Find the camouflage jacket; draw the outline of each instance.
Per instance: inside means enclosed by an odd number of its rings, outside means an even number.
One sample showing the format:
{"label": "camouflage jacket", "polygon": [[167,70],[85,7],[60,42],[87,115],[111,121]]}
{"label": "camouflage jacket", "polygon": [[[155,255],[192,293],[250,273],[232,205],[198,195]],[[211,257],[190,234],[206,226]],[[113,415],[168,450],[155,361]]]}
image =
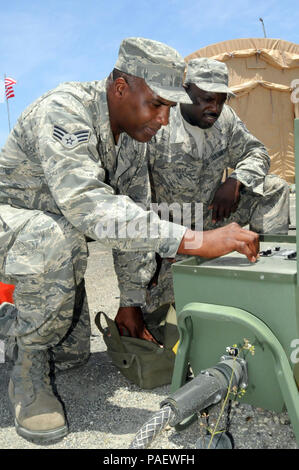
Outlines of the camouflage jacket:
{"label": "camouflage jacket", "polygon": [[[93,239],[99,239],[110,247],[125,250],[143,251],[151,250],[158,251],[162,257],[175,255],[185,230],[182,226],[161,221],[157,215],[140,207],[136,202],[146,206],[150,199],[150,188],[145,145],[135,141],[125,134],[121,134],[121,142],[117,153],[110,126],[106,89],[106,80],[82,83],[72,82],[62,84],[38,99],[22,113],[0,154],[0,205],[8,204],[18,208],[35,209],[56,214],[63,214],[76,229]],[[147,231],[136,232],[130,224],[137,222],[144,228],[148,226],[149,219],[155,230],[155,237],[150,237]]]}
{"label": "camouflage jacket", "polygon": [[185,129],[179,106],[171,110],[170,125],[161,129],[158,134],[150,143],[150,155],[154,190],[158,202],[164,201],[169,203],[176,202],[180,203],[195,201],[209,204],[212,200],[215,192],[221,183],[223,173],[226,168],[234,169],[229,177],[235,178],[255,193],[263,195],[263,189],[264,179],[269,169],[270,159],[266,149],[260,141],[250,134],[244,124],[238,117],[231,107],[225,105],[219,118],[211,128],[203,130],[203,141],[202,154],[199,155],[195,140]]}
{"label": "camouflage jacket", "polygon": [[[266,149],[261,142],[250,133],[231,107],[225,105],[219,118],[211,128],[204,130],[204,136],[202,154],[199,156],[197,145],[194,139],[185,129],[179,105],[171,109],[169,125],[161,129],[148,145],[148,156],[151,176],[152,194],[152,200],[158,203],[186,203],[199,202],[203,203],[203,212],[204,216],[216,190],[220,186],[225,168],[233,169],[230,177],[238,179],[248,188],[257,194],[263,195],[263,189],[264,179],[269,170],[270,160]],[[127,280],[119,269],[118,281],[121,293],[121,305],[145,305],[146,286],[152,277],[156,269],[155,254],[149,252],[143,255],[136,253],[122,254],[122,266]]]}

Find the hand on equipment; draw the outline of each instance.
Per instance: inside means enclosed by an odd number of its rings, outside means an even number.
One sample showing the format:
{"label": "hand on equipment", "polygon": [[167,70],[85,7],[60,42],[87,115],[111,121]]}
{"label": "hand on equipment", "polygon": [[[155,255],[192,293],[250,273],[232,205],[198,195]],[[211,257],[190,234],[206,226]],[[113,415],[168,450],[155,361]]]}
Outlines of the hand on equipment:
{"label": "hand on equipment", "polygon": [[187,229],[179,247],[178,253],[183,254],[199,256],[206,258],[212,258],[225,255],[233,251],[237,251],[247,257],[249,261],[254,262],[257,260],[259,251],[259,235],[256,233],[242,228],[236,223],[232,223],[228,225],[211,231],[197,232]]}

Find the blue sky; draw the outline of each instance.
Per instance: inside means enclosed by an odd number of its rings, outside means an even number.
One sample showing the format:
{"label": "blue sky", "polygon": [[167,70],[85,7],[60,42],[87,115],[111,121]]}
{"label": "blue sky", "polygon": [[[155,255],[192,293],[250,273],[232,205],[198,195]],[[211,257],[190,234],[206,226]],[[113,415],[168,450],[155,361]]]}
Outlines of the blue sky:
{"label": "blue sky", "polygon": [[[11,2],[0,0],[1,9],[0,22],[0,81],[5,74],[14,78],[19,82],[15,86],[15,97],[8,100],[12,126],[26,106],[48,90],[64,81],[73,80],[83,81],[88,80],[101,79],[108,75],[116,62],[119,45],[123,38],[130,36],[140,36],[158,40],[169,44],[185,56],[202,47],[225,40],[246,37],[263,37],[262,25],[258,18],[263,17],[267,37],[278,38],[297,43],[299,42],[299,7],[298,0],[195,0],[187,2],[180,0],[58,0],[48,0],[44,2],[37,0],[15,0]],[[4,144],[8,134],[8,123],[6,105],[4,101],[0,106],[0,147]]]}

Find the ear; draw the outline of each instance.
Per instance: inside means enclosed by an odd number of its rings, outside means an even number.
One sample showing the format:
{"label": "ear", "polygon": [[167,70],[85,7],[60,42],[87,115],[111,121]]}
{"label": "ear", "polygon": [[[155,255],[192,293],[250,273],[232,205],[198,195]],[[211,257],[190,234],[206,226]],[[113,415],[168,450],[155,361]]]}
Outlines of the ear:
{"label": "ear", "polygon": [[113,83],[113,87],[115,96],[118,98],[123,98],[126,93],[128,92],[129,88],[129,86],[125,79],[122,77],[118,77]]}

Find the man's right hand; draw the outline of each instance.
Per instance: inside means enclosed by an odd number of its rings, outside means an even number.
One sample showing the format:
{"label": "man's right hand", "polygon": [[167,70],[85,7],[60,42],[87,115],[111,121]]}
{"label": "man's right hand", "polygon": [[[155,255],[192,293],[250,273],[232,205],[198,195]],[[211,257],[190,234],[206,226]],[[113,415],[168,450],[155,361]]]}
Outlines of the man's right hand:
{"label": "man's right hand", "polygon": [[259,251],[259,237],[257,233],[244,229],[234,222],[223,227],[213,230],[198,232],[187,229],[177,252],[180,254],[195,255],[207,258],[212,258],[222,256],[231,252],[236,251],[246,256],[250,262],[254,262],[257,260]]}
{"label": "man's right hand", "polygon": [[227,178],[225,182],[220,185],[215,194],[212,202],[209,207],[209,209],[212,209],[212,222],[216,223],[217,222],[229,217],[231,213],[235,212],[238,206],[240,198],[240,190],[242,186],[242,183],[234,178]]}

